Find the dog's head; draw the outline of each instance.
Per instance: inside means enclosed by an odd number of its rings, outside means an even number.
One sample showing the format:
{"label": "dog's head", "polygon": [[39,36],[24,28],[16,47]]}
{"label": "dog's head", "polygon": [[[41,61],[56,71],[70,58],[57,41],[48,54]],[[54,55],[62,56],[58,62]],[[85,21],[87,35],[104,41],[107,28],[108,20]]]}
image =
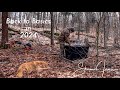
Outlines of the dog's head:
{"label": "dog's head", "polygon": [[47,62],[43,61],[36,61],[34,62],[35,64],[36,65],[40,68],[43,69],[49,69],[50,68]]}

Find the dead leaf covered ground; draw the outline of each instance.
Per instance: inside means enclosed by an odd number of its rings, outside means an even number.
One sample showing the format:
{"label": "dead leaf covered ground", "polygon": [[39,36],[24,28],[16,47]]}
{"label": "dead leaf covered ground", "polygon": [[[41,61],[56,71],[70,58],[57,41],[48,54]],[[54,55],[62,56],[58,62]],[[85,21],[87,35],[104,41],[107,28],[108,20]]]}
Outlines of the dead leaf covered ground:
{"label": "dead leaf covered ground", "polygon": [[[102,62],[97,66],[98,70],[94,70],[96,66],[95,62],[96,58],[95,56],[91,56],[85,59],[77,60],[72,62],[66,59],[60,59],[58,53],[59,55],[59,49],[55,47],[52,50],[50,46],[46,45],[41,46],[33,47],[33,50],[32,50],[27,53],[22,49],[9,49],[5,50],[1,49],[0,52],[0,58],[1,56],[3,60],[0,61],[0,70],[5,77],[6,78],[16,78],[16,72],[19,66],[20,65],[25,62],[36,60],[40,60],[48,62],[51,68],[47,70],[44,70],[38,73],[36,72],[32,72],[28,75],[24,74],[24,77],[22,78],[103,78],[109,78],[116,77],[120,76],[119,70],[115,71],[113,70],[115,69],[119,69],[120,67],[120,59],[116,58],[118,59],[114,58],[117,56],[109,56],[111,61],[112,59],[114,62],[110,61],[113,63],[107,63],[108,58],[101,56],[98,57],[99,62],[97,63]],[[106,68],[109,68],[114,69],[110,71],[106,70],[108,69],[104,70],[104,60],[106,60]],[[91,69],[93,70],[88,70]]]}

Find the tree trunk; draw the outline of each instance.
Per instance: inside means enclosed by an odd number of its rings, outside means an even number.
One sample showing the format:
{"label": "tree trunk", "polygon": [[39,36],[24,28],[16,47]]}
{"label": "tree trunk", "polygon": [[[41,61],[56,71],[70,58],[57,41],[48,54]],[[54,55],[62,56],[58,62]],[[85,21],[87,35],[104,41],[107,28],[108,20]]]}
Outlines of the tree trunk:
{"label": "tree trunk", "polygon": [[72,15],[71,26],[74,27],[74,18],[75,18],[73,14]]}
{"label": "tree trunk", "polygon": [[107,42],[109,33],[109,19],[108,12],[104,12],[104,48],[108,47],[107,46]]}
{"label": "tree trunk", "polygon": [[117,16],[115,11],[113,14],[114,21],[113,19],[113,24],[114,36],[115,36],[114,39],[114,46],[116,47],[120,46],[118,44],[118,34],[117,21]]}
{"label": "tree trunk", "polygon": [[56,11],[54,21],[54,26],[57,33],[57,27],[58,21],[56,20],[58,20],[57,16],[58,18],[57,13]]}
{"label": "tree trunk", "polygon": [[63,28],[66,28],[67,20],[67,14],[65,12],[63,15]]}
{"label": "tree trunk", "polygon": [[96,53],[97,51],[96,55],[97,59],[96,60],[96,64],[98,64],[98,60],[99,52],[99,36],[100,30],[101,20],[103,19],[103,15],[100,11],[99,15],[99,19],[97,21],[96,34],[96,50],[97,48]]}
{"label": "tree trunk", "polygon": [[[43,12],[43,20],[45,20],[45,18],[46,12]],[[45,23],[43,22],[42,27],[44,32],[45,27]]]}
{"label": "tree trunk", "polygon": [[78,12],[78,39],[80,39],[80,35],[81,25],[82,23],[80,22],[82,22],[80,17],[81,13],[82,12]]}
{"label": "tree trunk", "polygon": [[96,64],[98,63],[98,59],[99,51],[98,53],[99,48],[98,50],[99,46],[98,47],[99,43],[99,25],[100,27],[99,23],[100,25],[99,21],[97,24],[96,33],[96,47],[97,51],[96,58],[97,56]]}
{"label": "tree trunk", "polygon": [[86,33],[90,33],[89,32],[90,27],[89,29],[90,25],[89,22],[90,24],[89,19],[89,12],[85,12],[86,20]]}
{"label": "tree trunk", "polygon": [[[86,30],[86,35],[90,32],[90,23],[89,16],[89,12],[85,12],[86,20],[85,26]],[[87,46],[89,42],[88,40],[89,39],[85,37],[85,40],[84,41]]]}
{"label": "tree trunk", "polygon": [[8,41],[8,24],[6,24],[6,21],[8,17],[8,12],[2,12],[2,36],[1,45],[5,50],[7,48],[6,44]]}
{"label": "tree trunk", "polygon": [[[37,12],[37,20],[39,20],[40,16],[40,14],[41,13]],[[39,28],[39,24],[38,23],[36,27]]]}
{"label": "tree trunk", "polygon": [[104,16],[104,23],[103,21],[104,25],[104,48],[106,48],[106,40],[107,42],[106,37],[106,28],[105,21],[106,17],[104,13],[103,12]]}
{"label": "tree trunk", "polygon": [[53,12],[50,12],[51,16],[51,44],[53,47],[54,43],[54,17]]}

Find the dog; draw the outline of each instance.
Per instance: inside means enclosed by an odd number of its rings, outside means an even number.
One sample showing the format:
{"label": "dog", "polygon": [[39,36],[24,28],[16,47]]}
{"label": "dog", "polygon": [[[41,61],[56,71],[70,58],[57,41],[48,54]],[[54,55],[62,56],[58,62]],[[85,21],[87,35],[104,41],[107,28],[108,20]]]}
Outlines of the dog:
{"label": "dog", "polygon": [[28,74],[32,72],[33,71],[37,71],[38,72],[42,70],[48,69],[51,67],[49,67],[47,62],[43,61],[30,61],[32,62],[28,62],[21,64],[17,71],[17,73],[16,77],[21,78],[23,77],[24,72],[26,72]]}

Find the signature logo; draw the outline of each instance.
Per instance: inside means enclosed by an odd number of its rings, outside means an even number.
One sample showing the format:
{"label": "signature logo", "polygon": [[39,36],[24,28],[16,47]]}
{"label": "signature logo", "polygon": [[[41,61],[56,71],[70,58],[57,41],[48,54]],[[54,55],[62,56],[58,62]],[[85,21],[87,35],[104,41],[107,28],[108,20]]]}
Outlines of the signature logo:
{"label": "signature logo", "polygon": [[[87,71],[92,71],[101,72],[102,77],[104,77],[104,73],[107,72],[119,71],[119,69],[106,68],[105,65],[106,67],[106,60],[104,60],[99,62],[98,62],[96,66],[94,67],[96,68],[88,68],[85,66],[86,67],[82,67],[84,66],[84,62],[80,62],[78,65],[78,69],[74,72],[73,71],[73,75],[77,72],[82,70],[83,72],[80,74],[82,78],[83,76],[86,72]],[[103,69],[98,69],[98,66],[103,62],[104,66],[103,64]],[[97,76],[96,75],[96,77],[97,77]]]}

